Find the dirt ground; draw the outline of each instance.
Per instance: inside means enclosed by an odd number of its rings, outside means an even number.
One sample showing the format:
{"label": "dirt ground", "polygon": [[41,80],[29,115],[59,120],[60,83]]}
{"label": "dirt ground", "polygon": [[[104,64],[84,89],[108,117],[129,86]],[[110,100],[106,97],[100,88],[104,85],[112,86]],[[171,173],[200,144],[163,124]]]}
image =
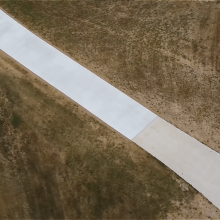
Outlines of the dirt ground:
{"label": "dirt ground", "polygon": [[92,115],[90,113],[20,65],[5,54],[0,51],[0,219],[74,219],[78,218],[89,219],[140,219],[173,218],[220,218],[220,211],[189,185],[164,165],[135,144],[116,132]]}
{"label": "dirt ground", "polygon": [[220,48],[220,1],[207,2],[203,1],[137,1],[39,1],[35,2],[27,1],[1,1],[0,6],[10,14],[31,30],[67,54],[81,64],[151,110],[158,115],[182,130],[218,152],[220,152],[220,116],[219,112],[220,106],[220,64],[219,60]]}

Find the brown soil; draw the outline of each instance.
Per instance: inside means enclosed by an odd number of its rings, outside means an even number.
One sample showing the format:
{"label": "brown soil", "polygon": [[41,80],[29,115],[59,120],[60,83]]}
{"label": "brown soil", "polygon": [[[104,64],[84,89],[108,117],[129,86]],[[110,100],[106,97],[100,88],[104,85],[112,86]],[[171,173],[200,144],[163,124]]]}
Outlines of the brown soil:
{"label": "brown soil", "polygon": [[0,6],[32,31],[37,34],[104,79],[166,120],[213,149],[220,152],[220,89],[219,85],[220,79],[220,64],[219,60],[220,48],[220,1],[207,2],[203,1],[142,1],[138,2],[130,1],[37,1],[15,1],[1,1]]}
{"label": "brown soil", "polygon": [[91,219],[138,219],[142,218],[147,219],[165,218],[169,217],[176,218],[220,218],[220,212],[200,194],[184,181],[161,163],[139,147],[104,124],[76,103],[68,98],[0,51],[0,219],[74,219],[78,218]]}

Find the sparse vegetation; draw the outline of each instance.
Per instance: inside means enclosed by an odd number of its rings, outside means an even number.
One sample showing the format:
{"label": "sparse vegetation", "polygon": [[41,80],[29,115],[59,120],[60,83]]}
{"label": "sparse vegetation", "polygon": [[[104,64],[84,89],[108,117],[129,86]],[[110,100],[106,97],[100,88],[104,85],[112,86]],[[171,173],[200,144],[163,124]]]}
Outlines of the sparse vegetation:
{"label": "sparse vegetation", "polygon": [[[1,53],[0,60],[0,218],[73,219],[79,218],[90,219],[110,219],[205,218],[209,215],[214,218],[219,218],[220,212],[195,190],[149,154],[117,133],[69,99],[61,94]],[[209,13],[205,22],[212,21],[218,26],[218,12],[213,13],[212,3],[203,3],[185,2],[177,3],[171,2],[91,1],[0,1],[0,6],[36,33],[64,51],[73,58],[109,82],[169,121],[188,132],[187,122],[196,125],[188,127],[197,133],[190,132],[199,139],[208,137],[202,133],[207,129],[214,133],[210,143],[213,148],[218,149],[219,139],[219,119],[218,88],[215,83],[217,79],[211,78],[209,70],[197,69],[197,64],[203,61],[207,67],[211,60],[217,63],[215,51],[218,40],[218,32],[215,40],[207,41],[207,45],[202,48],[205,39],[199,37],[205,29],[198,29],[195,35],[191,35],[190,28],[197,26],[203,13]],[[208,62],[203,55],[204,50],[213,51]],[[20,118],[17,126],[13,126],[13,114]],[[210,92],[210,82],[214,89]],[[214,120],[217,125],[213,130]],[[191,47],[194,43],[193,50],[191,55]],[[208,119],[204,126],[204,118]],[[198,210],[190,208],[198,206]],[[189,63],[190,59],[195,61]]]}
{"label": "sparse vegetation", "polygon": [[220,16],[219,1],[213,1],[119,1],[16,1],[0,1],[1,7],[16,18],[30,29],[83,65],[163,118],[220,153],[220,122],[219,105],[220,101],[219,90],[219,74],[220,67],[219,62]]}
{"label": "sparse vegetation", "polygon": [[[6,218],[73,219],[77,218],[92,219],[119,219],[148,218],[152,219],[165,218],[170,215],[174,216],[177,207],[176,203],[180,202],[186,206],[183,213],[181,207],[179,216],[183,217],[189,214],[194,217],[198,214],[193,214],[189,207],[196,206],[195,196],[200,194],[183,181],[187,186],[187,191],[181,188],[181,179],[165,166],[139,147],[116,132],[112,130],[73,101],[64,96],[47,84],[19,66],[4,54],[0,52],[0,97],[2,101],[0,108],[0,126],[1,130],[0,143],[0,218]],[[210,210],[217,211],[214,216],[218,216],[219,212],[210,204],[205,199],[204,202]],[[198,207],[198,213],[202,210]]]}

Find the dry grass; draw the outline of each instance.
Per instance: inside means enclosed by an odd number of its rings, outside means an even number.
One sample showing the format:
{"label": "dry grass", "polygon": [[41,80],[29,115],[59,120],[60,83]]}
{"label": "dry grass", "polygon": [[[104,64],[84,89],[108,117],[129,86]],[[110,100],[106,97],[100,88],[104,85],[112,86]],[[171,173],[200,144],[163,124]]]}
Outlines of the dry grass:
{"label": "dry grass", "polygon": [[189,1],[143,1],[139,2],[129,1],[42,1],[35,2],[31,1],[10,1],[0,1],[1,7],[33,31],[86,67],[166,120],[220,153],[220,116],[219,112],[220,104],[219,74],[220,70],[219,57],[220,51],[220,5],[218,1],[207,2]]}
{"label": "dry grass", "polygon": [[[38,219],[87,218],[131,218],[206,218],[220,218],[220,212],[201,195],[157,160],[101,122],[78,105],[61,94],[1,53],[0,58],[0,218],[34,218]],[[166,3],[151,2],[111,1],[72,2],[58,1],[11,1],[0,1],[0,6],[13,15],[33,31],[109,82],[161,116],[216,150],[219,150],[219,107],[218,66],[219,30],[217,3],[174,2]]]}
{"label": "dry grass", "polygon": [[[115,219],[134,219],[146,218],[151,219],[171,217],[190,218],[206,218],[210,216],[214,218],[220,217],[220,212],[202,196],[165,166],[139,147],[104,124],[85,110],[18,64],[1,52],[0,57],[0,218],[9,219],[20,218],[43,219],[73,219],[77,218],[102,219],[108,218]],[[195,210],[190,208],[195,206]]]}

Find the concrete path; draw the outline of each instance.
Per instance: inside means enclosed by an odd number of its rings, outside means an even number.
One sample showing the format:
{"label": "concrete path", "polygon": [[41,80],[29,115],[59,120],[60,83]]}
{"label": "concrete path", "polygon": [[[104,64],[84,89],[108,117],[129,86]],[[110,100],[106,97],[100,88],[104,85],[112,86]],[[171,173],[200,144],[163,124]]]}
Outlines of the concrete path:
{"label": "concrete path", "polygon": [[133,141],[166,165],[190,184],[200,192],[216,206],[220,209],[220,155],[210,148],[206,146],[190,136],[164,120],[158,117],[139,134],[133,139]]}
{"label": "concrete path", "polygon": [[139,131],[144,129],[150,122],[156,118],[156,115],[147,109],[94,74],[56,49],[39,38],[16,22],[0,10],[0,49],[1,49],[16,60],[53,86],[75,101],[125,136],[131,140]]}
{"label": "concrete path", "polygon": [[88,70],[77,63],[33,34],[0,10],[0,49],[39,76],[50,84],[75,101],[123,135],[136,143],[157,158],[189,183],[206,197],[216,206],[220,209],[220,174],[219,170],[220,164],[220,155],[206,146],[191,137],[157,116],[153,113]]}

